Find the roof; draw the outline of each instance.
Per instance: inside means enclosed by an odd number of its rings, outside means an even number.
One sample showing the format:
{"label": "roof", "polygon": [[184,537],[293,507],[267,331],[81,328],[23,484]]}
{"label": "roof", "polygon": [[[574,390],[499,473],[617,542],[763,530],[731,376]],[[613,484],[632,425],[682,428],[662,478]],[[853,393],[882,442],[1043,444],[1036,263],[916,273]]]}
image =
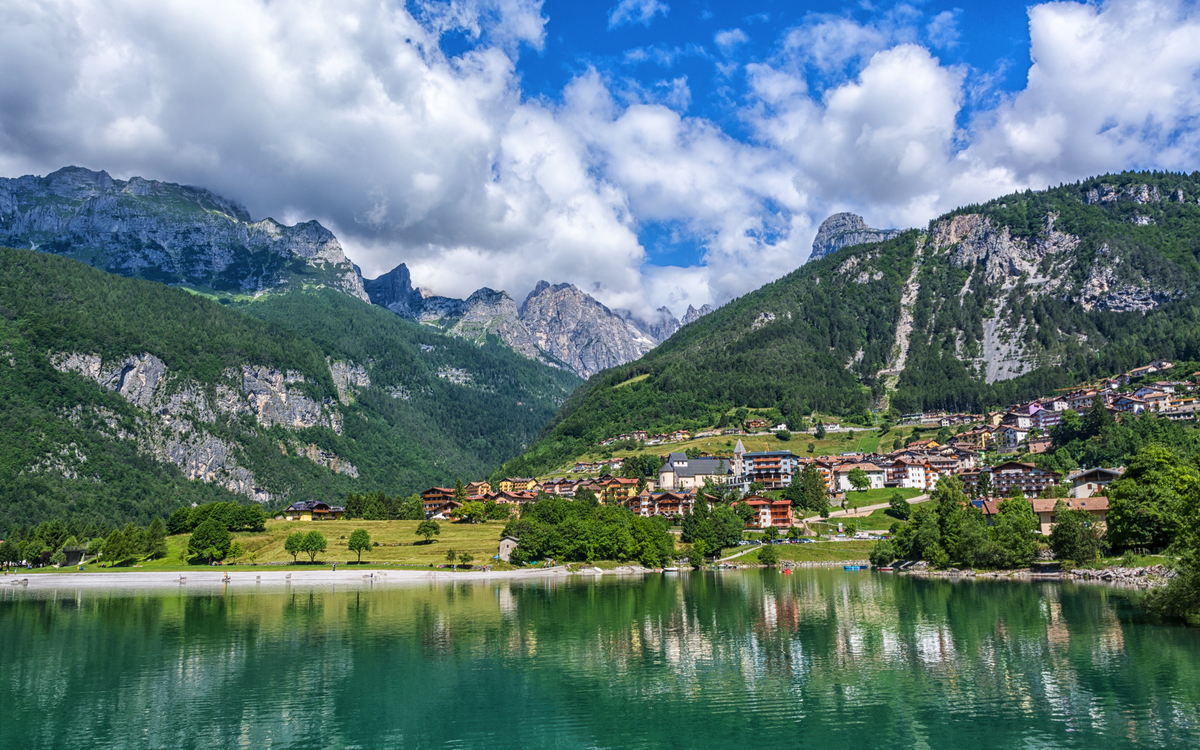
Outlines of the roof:
{"label": "roof", "polygon": [[1070,474],[1067,478],[1069,480],[1079,480],[1089,476],[1106,474],[1113,478],[1121,476],[1124,472],[1124,468],[1119,468],[1111,469],[1099,467],[1082,470]]}
{"label": "roof", "polygon": [[[1062,499],[1070,510],[1108,511],[1109,502],[1107,497],[1092,497],[1090,498],[1070,498]],[[1052,498],[1036,498],[1031,500],[1033,510],[1037,513],[1052,513],[1060,499]]]}
{"label": "roof", "polygon": [[884,470],[875,464],[867,463],[854,463],[852,464],[845,464],[838,467],[836,471],[839,473],[844,472],[848,472],[857,468],[867,472],[880,472]]}
{"label": "roof", "polygon": [[344,508],[339,506],[331,506],[321,501],[304,501],[291,504],[286,510],[295,511],[305,511],[326,510],[329,512],[344,512]]}
{"label": "roof", "polygon": [[[686,454],[673,452],[660,469],[660,473],[671,472],[681,477],[691,477],[709,475],[727,474],[731,473],[728,460],[722,459],[688,459]],[[687,466],[675,466],[675,462],[685,462]]]}

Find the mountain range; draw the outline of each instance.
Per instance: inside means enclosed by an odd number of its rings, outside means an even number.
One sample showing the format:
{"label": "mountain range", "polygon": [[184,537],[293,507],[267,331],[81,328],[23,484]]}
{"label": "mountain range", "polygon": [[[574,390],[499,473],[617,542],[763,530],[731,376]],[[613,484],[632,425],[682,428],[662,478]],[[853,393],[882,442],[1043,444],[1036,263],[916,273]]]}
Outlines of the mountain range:
{"label": "mountain range", "polygon": [[438,327],[449,334],[480,342],[492,334],[523,355],[586,377],[609,367],[637,359],[687,323],[712,310],[707,306],[698,311],[690,307],[681,323],[665,307],[648,323],[614,312],[573,285],[540,283],[519,307],[506,292],[483,288],[464,300],[429,295],[414,288],[404,263],[375,280],[364,280],[333,234],[314,220],[287,227],[269,218],[254,222],[243,206],[201,188],[143,179],[115,180],[105,172],[68,166],[43,177],[0,178],[0,245],[34,249],[74,258],[113,273],[187,287],[218,296],[256,298],[266,294],[327,287],[385,307],[404,317]]}
{"label": "mountain range", "polygon": [[25,247],[0,254],[0,527],[65,511],[106,520],[146,520],[178,503],[224,497],[275,504],[373,489],[406,493],[459,478],[539,473],[559,467],[605,438],[631,431],[714,427],[738,407],[774,409],[790,423],[822,414],[868,422],[871,410],[894,416],[929,409],[974,410],[1036,396],[1158,358],[1200,360],[1200,175],[1122,172],[1039,192],[1027,191],[949,212],[920,230],[873,230],[856,215],[836,215],[824,224],[805,266],[714,311],[689,310],[681,322],[664,309],[649,323],[607,308],[572,285],[540,282],[519,305],[505,292],[483,288],[462,301],[416,290],[405,266],[365,281],[332,234],[315,222],[283,227],[202,189],[68,168],[50,175],[0,181],[0,244]]}
{"label": "mountain range", "polygon": [[477,340],[493,334],[520,353],[551,365],[563,366],[585,378],[611,367],[638,359],[680,328],[713,310],[707,305],[698,310],[690,306],[682,321],[677,320],[666,307],[658,309],[658,322],[650,324],[614,312],[572,284],[554,284],[541,280],[519,306],[506,292],[485,288],[478,290],[465,300],[428,295],[413,287],[407,266],[400,264],[393,271],[363,283],[371,301],[404,317],[441,328],[452,335]]}
{"label": "mountain range", "polygon": [[[1200,360],[1200,174],[1129,173],[1103,176],[1042,191],[1026,191],[955,210],[915,229],[884,238],[855,217],[826,224],[819,256],[788,275],[726,305],[679,332],[637,361],[606,371],[575,392],[527,453],[503,466],[496,474],[528,475],[560,467],[609,437],[639,429],[655,432],[713,427],[735,407],[774,408],[792,424],[819,414],[870,421],[869,411],[898,416],[928,410],[974,411],[1044,395],[1100,375],[1119,373],[1155,359]],[[837,246],[847,233],[859,243]]]}

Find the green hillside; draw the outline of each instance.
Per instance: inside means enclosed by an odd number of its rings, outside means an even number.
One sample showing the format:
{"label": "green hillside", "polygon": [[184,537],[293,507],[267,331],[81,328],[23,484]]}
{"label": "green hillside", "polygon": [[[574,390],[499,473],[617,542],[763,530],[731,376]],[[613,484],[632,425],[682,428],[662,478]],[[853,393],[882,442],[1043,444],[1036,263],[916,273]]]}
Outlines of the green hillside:
{"label": "green hillside", "polygon": [[[276,504],[311,499],[336,500],[349,491],[379,490],[407,494],[430,485],[480,475],[523,450],[580,380],[572,374],[528,360],[494,341],[481,346],[453,339],[331,289],[266,297],[255,303],[229,306],[184,290],[109,274],[52,254],[0,248],[0,528],[64,516],[107,522],[146,521],[184,503],[234,499],[235,495],[210,483],[187,479],[174,464],[149,457],[146,434],[202,433],[231,447],[231,457]],[[52,356],[70,352],[99,355],[105,364],[145,353],[162,360],[170,375],[160,391],[196,389],[213,401],[243,365],[258,365],[299,374],[295,392],[341,417],[341,435],[326,426],[265,426],[246,414],[202,419],[190,411],[165,415],[141,408],[83,375],[54,369]],[[338,359],[362,365],[371,382],[341,403],[329,364]],[[301,455],[304,445],[331,453],[357,468],[358,478],[335,472]]]}
{"label": "green hillside", "polygon": [[[638,361],[600,373],[572,396],[529,451],[502,467],[495,476],[545,473],[582,454],[599,440],[632,430],[703,429],[717,424],[734,407],[775,408],[791,425],[815,413],[860,417],[873,408],[902,413],[931,409],[976,410],[1042,395],[1099,375],[1120,372],[1155,358],[1196,359],[1200,354],[1200,174],[1125,173],[1041,192],[1027,192],[964,208],[933,221],[927,231],[910,231],[884,243],[852,247],[806,265],[694,322]],[[904,312],[912,317],[906,360],[900,376],[897,325]],[[913,294],[908,306],[901,304],[906,288]],[[956,230],[973,226],[975,231],[958,237]]]}

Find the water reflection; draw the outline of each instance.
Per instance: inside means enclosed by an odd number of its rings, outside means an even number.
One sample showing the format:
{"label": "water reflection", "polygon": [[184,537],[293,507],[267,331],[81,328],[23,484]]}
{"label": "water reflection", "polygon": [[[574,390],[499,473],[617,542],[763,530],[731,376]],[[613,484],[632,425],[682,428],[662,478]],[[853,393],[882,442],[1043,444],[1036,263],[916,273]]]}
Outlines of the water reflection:
{"label": "water reflection", "polygon": [[444,582],[419,585],[150,594],[0,591],[0,701],[7,713],[0,727],[1,747],[57,747],[82,742],[106,747],[432,747],[746,747],[950,747],[972,742],[986,746],[1120,747],[1191,744],[1200,725],[1200,641],[1197,631],[1139,620],[1120,590],[1069,585],[931,581],[810,569],[796,574],[699,574],[629,580]]}

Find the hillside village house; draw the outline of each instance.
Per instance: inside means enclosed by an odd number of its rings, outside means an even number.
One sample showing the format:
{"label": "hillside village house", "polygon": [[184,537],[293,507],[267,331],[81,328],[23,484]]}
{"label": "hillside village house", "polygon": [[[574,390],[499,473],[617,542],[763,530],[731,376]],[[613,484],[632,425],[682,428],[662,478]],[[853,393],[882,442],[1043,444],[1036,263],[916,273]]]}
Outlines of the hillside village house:
{"label": "hillside village house", "polygon": [[320,501],[296,502],[283,511],[283,519],[291,521],[308,521],[337,520],[341,519],[345,512],[344,507],[332,506]]}
{"label": "hillside village house", "polygon": [[851,483],[849,476],[851,471],[855,469],[862,469],[866,474],[869,484],[867,489],[884,489],[886,478],[886,471],[873,463],[851,463],[841,465],[834,470],[834,474],[837,490],[843,492],[855,489]]}
{"label": "hillside village house", "polygon": [[901,458],[884,466],[885,472],[885,486],[890,487],[926,489],[926,462],[909,458]]}
{"label": "hillside village house", "polygon": [[622,504],[629,499],[637,496],[639,480],[631,478],[612,478],[602,483],[601,499],[607,504]]}
{"label": "hillside village house", "polygon": [[1059,480],[1059,474],[1038,468],[1032,463],[1009,461],[993,467],[961,473],[964,487],[973,496],[978,490],[978,483],[981,477],[986,474],[990,477],[994,496],[1007,497],[1013,489],[1020,489],[1027,498],[1042,494],[1046,488],[1056,485]]}
{"label": "hillside village house", "polygon": [[424,510],[427,518],[448,502],[453,501],[454,488],[438,487],[432,487],[420,493],[422,500]]}
{"label": "hillside village house", "polygon": [[689,459],[684,452],[672,452],[659,471],[657,485],[660,489],[680,491],[694,490],[703,487],[706,478],[716,484],[724,484],[732,473],[729,467],[729,462],[723,459]]}
{"label": "hillside village house", "polygon": [[535,478],[510,478],[502,479],[498,484],[498,490],[502,492],[520,492],[531,491],[536,492],[540,489],[540,485]]}
{"label": "hillside village house", "polygon": [[628,499],[624,503],[631,511],[642,517],[661,516],[672,518],[690,512],[694,509],[695,494],[691,493],[679,493],[667,491],[654,493],[647,491]]}
{"label": "hillside village house", "polygon": [[1069,475],[1066,479],[1072,486],[1071,494],[1077,498],[1087,498],[1093,496],[1119,478],[1124,472],[1123,468],[1114,469],[1098,468],[1093,468],[1076,472]]}
{"label": "hillside village house", "polygon": [[781,500],[775,501],[759,496],[752,496],[743,501],[755,511],[755,516],[746,523],[746,528],[756,528],[760,529],[772,526],[779,528],[790,528],[793,524],[793,518],[790,500]]}
{"label": "hillside village house", "polygon": [[[1070,509],[1075,510],[1079,509],[1088,511],[1092,518],[1092,522],[1102,527],[1106,526],[1106,518],[1109,505],[1107,497],[1092,496],[1085,498],[1069,498],[1061,501]],[[1039,533],[1049,536],[1055,524],[1055,510],[1059,500],[1048,498],[1037,498],[1031,500],[1034,512],[1039,516]]]}

